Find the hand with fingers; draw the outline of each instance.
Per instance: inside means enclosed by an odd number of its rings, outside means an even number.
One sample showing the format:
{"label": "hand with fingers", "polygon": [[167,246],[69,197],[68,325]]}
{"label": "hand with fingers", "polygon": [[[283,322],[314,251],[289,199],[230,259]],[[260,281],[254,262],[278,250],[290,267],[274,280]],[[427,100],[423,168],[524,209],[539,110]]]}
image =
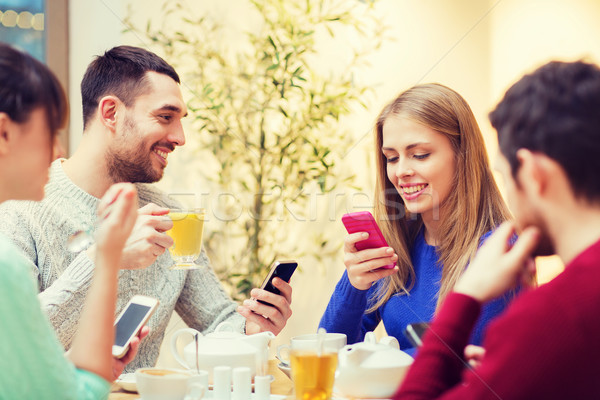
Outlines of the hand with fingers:
{"label": "hand with fingers", "polygon": [[[252,334],[265,331],[269,331],[277,335],[285,326],[292,313],[291,307],[292,295],[292,288],[289,283],[279,278],[274,278],[271,283],[282,293],[278,295],[262,289],[254,288],[250,293],[252,298],[244,301],[242,305],[238,307],[237,311],[246,318],[246,334]],[[264,303],[257,301],[262,300]]]}
{"label": "hand with fingers", "polygon": [[515,227],[513,222],[505,222],[492,234],[480,249],[455,286],[455,292],[466,294],[483,303],[498,297],[510,289],[515,287],[520,283],[531,281],[531,277],[535,272],[535,264],[531,258],[539,239],[539,231],[533,227],[529,227],[523,230],[514,244],[510,246],[510,238],[515,234]]}
{"label": "hand with fingers", "polygon": [[[368,233],[364,232],[350,234],[345,238],[344,245],[344,263],[347,270],[350,283],[356,288],[360,290],[367,290],[372,286],[373,282],[391,275],[398,271],[398,266],[395,265],[398,259],[397,255],[391,247],[383,247],[358,251],[355,246],[357,242],[368,238]],[[381,268],[389,264],[395,264],[394,268]]]}
{"label": "hand with fingers", "polygon": [[165,232],[173,227],[173,221],[167,216],[169,209],[150,203],[139,209],[136,223],[130,236],[125,245],[121,266],[124,269],[140,269],[148,267],[156,261],[157,257],[163,254],[173,244],[173,240]]}
{"label": "hand with fingers", "polygon": [[485,355],[485,350],[483,347],[475,345],[467,345],[464,350],[464,358],[472,368],[478,368],[480,365]]}
{"label": "hand with fingers", "polygon": [[121,358],[117,358],[113,357],[112,362],[112,381],[116,380],[121,374],[125,368],[127,364],[128,364],[135,359],[141,340],[149,334],[150,330],[149,326],[144,326],[140,331],[138,335],[131,340],[127,353]]}

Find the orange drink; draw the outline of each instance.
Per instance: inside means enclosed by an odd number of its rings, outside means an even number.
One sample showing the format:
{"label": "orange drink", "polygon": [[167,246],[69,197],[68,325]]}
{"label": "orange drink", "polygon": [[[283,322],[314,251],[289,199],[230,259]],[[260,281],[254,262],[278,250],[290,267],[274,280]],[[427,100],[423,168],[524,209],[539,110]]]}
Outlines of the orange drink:
{"label": "orange drink", "polygon": [[299,350],[293,350],[290,355],[292,379],[294,385],[295,395],[297,400],[327,400],[331,399],[332,391],[337,363],[337,353],[332,352],[319,354],[313,351]]}
{"label": "orange drink", "polygon": [[173,220],[173,228],[166,232],[173,239],[174,243],[170,250],[171,255],[176,264],[170,269],[194,269],[199,267],[194,261],[201,255],[203,228],[205,217],[205,211],[202,209],[193,209],[189,210],[171,210],[168,215]]}

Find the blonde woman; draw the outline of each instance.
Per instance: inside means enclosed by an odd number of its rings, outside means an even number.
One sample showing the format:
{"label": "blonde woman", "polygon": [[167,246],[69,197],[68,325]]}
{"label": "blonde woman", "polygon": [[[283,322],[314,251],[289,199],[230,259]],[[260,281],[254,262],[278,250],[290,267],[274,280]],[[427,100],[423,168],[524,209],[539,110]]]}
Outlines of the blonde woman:
{"label": "blonde woman", "polygon": [[[402,333],[409,323],[432,320],[435,312],[488,234],[510,216],[493,178],[481,133],[471,110],[465,100],[453,90],[440,84],[426,84],[416,86],[402,93],[382,110],[376,122],[377,187],[375,194],[375,217],[390,247],[356,251],[355,243],[368,237],[366,233],[349,234],[344,243],[346,271],[337,286],[319,325],[331,332],[346,333],[349,343],[362,340],[366,332],[374,329],[382,320],[388,334],[398,339],[403,350],[412,347]],[[490,320],[504,309],[510,295],[486,306],[470,342],[480,344],[484,328]],[[397,265],[392,269],[380,268],[389,263]]]}

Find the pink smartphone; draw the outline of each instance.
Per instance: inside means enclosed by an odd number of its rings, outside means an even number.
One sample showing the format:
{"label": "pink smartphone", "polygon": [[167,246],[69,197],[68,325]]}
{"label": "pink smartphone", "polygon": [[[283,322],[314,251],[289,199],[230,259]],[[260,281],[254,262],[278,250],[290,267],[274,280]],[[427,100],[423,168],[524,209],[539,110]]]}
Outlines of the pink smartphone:
{"label": "pink smartphone", "polygon": [[[360,241],[355,244],[356,249],[359,250],[384,247],[389,247],[372,214],[367,211],[361,211],[359,212],[350,213],[342,215],[342,221],[349,234],[361,232],[366,232],[370,235],[367,239]],[[387,269],[394,268],[395,264],[389,264],[382,267]]]}

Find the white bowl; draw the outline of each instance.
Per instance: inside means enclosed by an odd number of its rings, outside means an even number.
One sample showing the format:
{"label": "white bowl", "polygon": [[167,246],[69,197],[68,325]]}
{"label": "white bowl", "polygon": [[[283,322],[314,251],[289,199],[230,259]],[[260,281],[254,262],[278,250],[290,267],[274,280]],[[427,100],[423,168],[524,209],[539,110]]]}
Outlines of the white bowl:
{"label": "white bowl", "polygon": [[335,392],[349,398],[376,399],[387,399],[392,398],[407,373],[409,366],[404,367],[368,368],[353,367],[349,368],[340,368],[336,376],[334,387]]}

